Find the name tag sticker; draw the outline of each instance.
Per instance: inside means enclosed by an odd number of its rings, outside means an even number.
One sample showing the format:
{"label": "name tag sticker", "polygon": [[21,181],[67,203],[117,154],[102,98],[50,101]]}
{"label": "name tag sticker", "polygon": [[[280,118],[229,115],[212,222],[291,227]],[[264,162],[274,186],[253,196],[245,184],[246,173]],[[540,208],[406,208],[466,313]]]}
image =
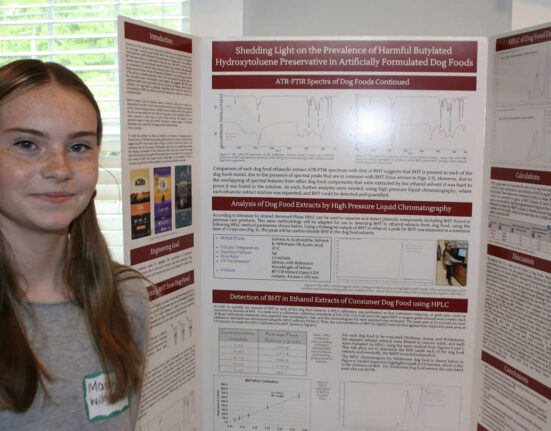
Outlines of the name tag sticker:
{"label": "name tag sticker", "polygon": [[90,422],[95,422],[115,416],[128,409],[130,403],[129,396],[111,404],[107,401],[106,384],[106,377],[104,371],[99,373],[91,374],[84,377],[83,382],[83,393],[87,417]]}

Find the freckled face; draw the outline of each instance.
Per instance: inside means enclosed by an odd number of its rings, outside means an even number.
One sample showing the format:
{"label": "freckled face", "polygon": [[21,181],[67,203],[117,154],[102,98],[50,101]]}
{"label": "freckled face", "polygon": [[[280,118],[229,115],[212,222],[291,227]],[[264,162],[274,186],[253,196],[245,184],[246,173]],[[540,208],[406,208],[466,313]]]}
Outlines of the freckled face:
{"label": "freckled face", "polygon": [[98,157],[99,151],[96,133],[97,127],[96,113],[89,101],[77,92],[52,83],[27,90],[9,97],[0,105],[0,230],[15,236],[18,231],[54,232],[65,233],[69,225],[86,207],[95,188],[98,176]]}

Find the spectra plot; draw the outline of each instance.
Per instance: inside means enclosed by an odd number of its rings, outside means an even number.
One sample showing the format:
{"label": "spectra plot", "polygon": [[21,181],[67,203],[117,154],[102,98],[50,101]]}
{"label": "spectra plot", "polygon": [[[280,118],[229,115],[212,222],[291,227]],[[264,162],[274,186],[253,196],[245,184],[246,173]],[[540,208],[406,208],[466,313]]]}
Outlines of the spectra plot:
{"label": "spectra plot", "polygon": [[357,150],[376,149],[388,149],[463,150],[466,143],[472,144],[474,137],[469,136],[468,120],[466,116],[467,112],[467,97],[407,96],[392,97],[388,96],[370,96],[356,95],[356,146]]}
{"label": "spectra plot", "polygon": [[550,78],[549,74],[551,66],[550,61],[549,44],[544,45],[536,45],[525,48],[508,51],[497,55],[496,58],[496,74],[495,87],[496,101],[497,105],[526,104],[549,102],[551,98],[551,90],[549,87]]}
{"label": "spectra plot", "polygon": [[505,162],[515,162],[535,164],[539,165],[551,163],[551,110],[535,109],[509,109],[495,112],[494,122],[493,139],[494,160]]}
{"label": "spectra plot", "polygon": [[182,430],[197,431],[197,416],[198,410],[197,402],[194,389],[186,395],[173,403],[158,415],[150,417],[147,423],[140,423],[136,431],[175,431]]}
{"label": "spectra plot", "polygon": [[433,282],[435,249],[433,241],[420,240],[370,239],[360,238],[338,238],[336,242],[337,268],[336,266],[337,280],[391,280]]}
{"label": "spectra plot", "polygon": [[425,431],[429,430],[448,431],[459,431],[461,407],[461,388],[453,386],[421,385],[359,382],[341,382],[340,395],[340,423],[342,428],[359,430],[412,431]]}
{"label": "spectra plot", "polygon": [[338,107],[335,96],[282,95],[274,96],[235,95],[220,95],[219,103],[220,115],[219,132],[221,149],[234,146],[251,148],[262,147],[329,147],[333,148],[344,139],[352,140],[353,132],[352,127],[345,127],[348,121],[353,126],[353,112],[351,103],[348,110]]}
{"label": "spectra plot", "polygon": [[215,412],[215,431],[236,430],[293,431],[310,431],[310,386],[308,380],[229,376],[217,375],[214,380]]}

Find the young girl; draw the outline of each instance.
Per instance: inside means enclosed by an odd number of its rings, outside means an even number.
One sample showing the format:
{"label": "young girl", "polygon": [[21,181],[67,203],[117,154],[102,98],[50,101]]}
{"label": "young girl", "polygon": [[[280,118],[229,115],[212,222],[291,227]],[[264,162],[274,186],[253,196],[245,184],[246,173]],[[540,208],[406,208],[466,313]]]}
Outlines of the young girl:
{"label": "young girl", "polygon": [[147,298],[144,281],[138,274],[112,261],[98,225],[94,203],[102,125],[99,108],[91,92],[75,74],[60,65],[33,60],[19,60],[0,68],[0,429],[13,430],[53,429],[57,430],[86,429],[133,430],[137,412],[137,398],[143,373],[147,323]]}

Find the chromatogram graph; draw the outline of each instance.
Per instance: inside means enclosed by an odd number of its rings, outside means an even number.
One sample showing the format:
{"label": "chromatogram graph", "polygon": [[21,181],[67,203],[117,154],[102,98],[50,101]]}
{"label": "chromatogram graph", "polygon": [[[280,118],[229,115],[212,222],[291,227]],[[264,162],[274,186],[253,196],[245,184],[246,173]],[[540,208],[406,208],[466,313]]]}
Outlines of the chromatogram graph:
{"label": "chromatogram graph", "polygon": [[494,115],[493,134],[493,144],[494,160],[502,162],[514,162],[535,164],[547,164],[551,162],[551,110],[533,109],[515,109],[511,110],[496,111]]}
{"label": "chromatogram graph", "polygon": [[549,44],[540,44],[504,52],[496,56],[496,75],[495,86],[496,102],[498,106],[514,104],[519,104],[549,102],[551,98],[551,90],[549,82],[551,65]]}
{"label": "chromatogram graph", "polygon": [[386,96],[356,95],[356,145],[358,150],[375,148],[388,149],[452,149],[459,150],[464,149],[465,143],[472,143],[470,133],[467,104],[467,96],[457,97],[417,96],[400,96],[396,97]]}
{"label": "chromatogram graph", "polygon": [[216,375],[214,379],[215,413],[215,431],[221,431],[238,429],[242,430],[291,431],[310,431],[310,384],[308,380],[231,376]]}
{"label": "chromatogram graph", "polygon": [[350,238],[336,238],[336,272],[338,280],[390,280],[434,282],[434,262],[435,250],[434,242],[423,240],[409,240]]}
{"label": "chromatogram graph", "polygon": [[359,430],[412,431],[430,430],[447,431],[457,431],[460,425],[461,403],[461,388],[454,386],[422,385],[366,382],[357,382],[345,381],[340,384],[340,424],[342,428]]}
{"label": "chromatogram graph", "polygon": [[237,147],[249,148],[286,147],[334,147],[345,139],[350,140],[353,134],[346,126],[345,114],[350,116],[343,107],[338,107],[336,97],[329,95],[322,96],[296,95],[226,95],[220,94],[219,104],[220,114],[219,129],[220,148]]}
{"label": "chromatogram graph", "polygon": [[197,402],[195,394],[195,390],[191,390],[188,394],[173,403],[157,415],[152,415],[147,421],[141,422],[137,429],[139,431],[197,431],[197,414],[198,416]]}

